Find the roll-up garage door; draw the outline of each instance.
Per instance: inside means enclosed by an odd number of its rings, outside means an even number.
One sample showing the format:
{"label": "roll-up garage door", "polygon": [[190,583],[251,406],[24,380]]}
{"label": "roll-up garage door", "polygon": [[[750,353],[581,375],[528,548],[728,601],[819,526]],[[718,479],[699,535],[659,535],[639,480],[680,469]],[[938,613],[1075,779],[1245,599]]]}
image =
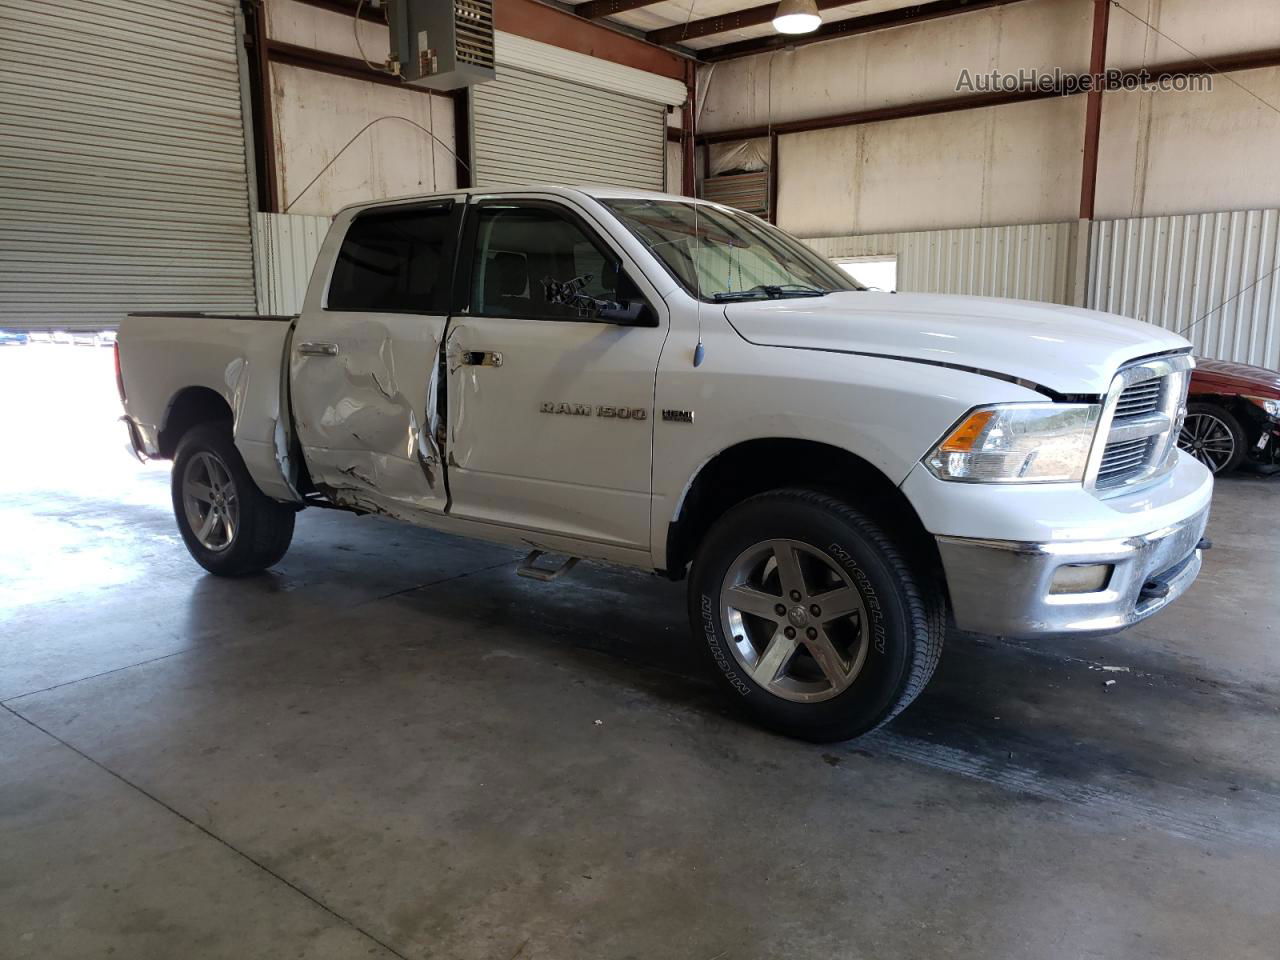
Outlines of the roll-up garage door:
{"label": "roll-up garage door", "polygon": [[255,302],[246,163],[233,0],[139,0],[106,4],[90,0],[0,0],[0,327],[99,328],[115,326],[127,311],[152,309],[253,310]]}
{"label": "roll-up garage door", "polygon": [[661,104],[578,82],[499,64],[497,81],[473,87],[475,178],[480,187],[502,184],[604,184],[658,190],[664,188],[665,107]]}

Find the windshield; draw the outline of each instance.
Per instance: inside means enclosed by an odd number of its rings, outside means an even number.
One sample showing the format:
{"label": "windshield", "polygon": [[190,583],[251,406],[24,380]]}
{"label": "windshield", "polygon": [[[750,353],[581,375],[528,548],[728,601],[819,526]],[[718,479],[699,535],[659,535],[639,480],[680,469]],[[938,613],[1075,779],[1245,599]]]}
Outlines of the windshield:
{"label": "windshield", "polygon": [[668,200],[632,199],[611,199],[601,201],[662,263],[688,293],[713,302],[791,297],[815,297],[839,290],[864,289],[842,271],[782,231],[748,214],[710,205]]}

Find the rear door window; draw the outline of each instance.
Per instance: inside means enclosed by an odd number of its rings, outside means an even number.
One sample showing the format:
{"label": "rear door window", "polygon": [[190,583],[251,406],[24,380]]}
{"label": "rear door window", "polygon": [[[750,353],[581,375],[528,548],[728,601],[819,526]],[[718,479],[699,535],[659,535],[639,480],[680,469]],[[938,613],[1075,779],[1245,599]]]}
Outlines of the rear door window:
{"label": "rear door window", "polygon": [[455,242],[451,203],[359,214],[349,227],[337,257],[328,292],[327,309],[343,311],[402,312],[444,315],[448,312]]}

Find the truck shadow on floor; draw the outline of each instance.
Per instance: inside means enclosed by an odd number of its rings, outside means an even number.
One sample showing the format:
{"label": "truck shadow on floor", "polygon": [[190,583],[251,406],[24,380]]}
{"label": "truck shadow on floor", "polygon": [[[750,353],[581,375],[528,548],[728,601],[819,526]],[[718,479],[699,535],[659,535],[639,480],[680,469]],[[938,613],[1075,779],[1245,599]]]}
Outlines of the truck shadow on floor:
{"label": "truck shadow on floor", "polygon": [[[1185,665],[1098,640],[1088,650],[1114,652],[1107,660],[1071,656],[1072,646],[1028,645],[952,632],[935,678],[915,704],[885,728],[861,740],[821,747],[798,743],[794,747],[835,765],[862,753],[889,757],[998,786],[1033,801],[1055,801],[1090,815],[1119,816],[1182,836],[1280,846],[1280,760],[1265,746],[1280,737],[1280,712],[1269,692],[1184,672]],[[592,680],[618,686],[619,695],[701,715],[709,723],[745,723],[713,686],[686,624],[684,585],[613,569],[581,567],[570,577],[547,586],[518,578],[509,568],[489,570],[402,595],[395,602],[423,612],[490,629],[563,659]],[[1122,654],[1129,667],[1113,666]]]}

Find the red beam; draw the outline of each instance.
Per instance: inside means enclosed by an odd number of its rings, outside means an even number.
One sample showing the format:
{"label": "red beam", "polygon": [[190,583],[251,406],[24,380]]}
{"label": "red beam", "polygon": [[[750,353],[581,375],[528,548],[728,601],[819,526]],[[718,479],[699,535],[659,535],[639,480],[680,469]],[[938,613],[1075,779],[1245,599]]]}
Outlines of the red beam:
{"label": "red beam", "polygon": [[1044,92],[1036,90],[994,93],[939,99],[822,117],[707,133],[697,137],[700,143],[728,142],[767,137],[775,134],[784,135],[876,122],[952,112],[1062,96],[1057,91]]}
{"label": "red beam", "polygon": [[255,137],[255,170],[259,194],[258,203],[261,211],[271,213],[278,212],[280,208],[275,146],[274,113],[269,64],[266,13],[263,2],[255,2],[247,10],[245,43],[252,58],[249,73]]}
{"label": "red beam", "polygon": [[[773,133],[785,135],[877,122],[1069,96],[1075,93],[1062,90],[1041,91],[1037,89],[946,98],[835,115],[718,131],[698,135],[699,144],[737,141],[766,137]],[[1252,52],[1181,61],[1126,71],[1116,71],[1112,82],[1105,85],[1110,92],[1144,77],[1150,82],[1166,77],[1223,74],[1237,71],[1280,67],[1280,46]]]}
{"label": "red beam", "polygon": [[697,103],[697,70],[694,63],[690,62],[686,66],[686,85],[687,95],[682,114],[682,121],[684,141],[682,145],[682,178],[681,191],[684,196],[696,197],[696,174],[695,170]]}
{"label": "red beam", "polygon": [[569,13],[563,12],[532,0],[496,0],[494,7],[495,27],[503,31],[675,79],[684,79],[686,58],[672,52]]}
{"label": "red beam", "polygon": [[[500,30],[673,78],[683,79],[683,57],[603,25],[590,22],[590,8],[599,3],[618,7],[597,16],[639,7],[661,0],[592,0],[575,8],[572,15],[534,0],[494,0],[495,27]],[[360,0],[299,0],[311,6],[353,16]],[[386,24],[385,12],[371,8],[367,0],[361,9],[361,19]]]}
{"label": "red beam", "polygon": [[[691,21],[686,24],[678,24],[648,32],[645,36],[646,40],[661,45],[681,43],[687,40],[718,34],[771,22],[778,6],[776,2]],[[847,7],[867,0],[816,0],[819,10],[837,7]]]}
{"label": "red beam", "polygon": [[589,0],[575,6],[573,13],[584,18],[592,20],[600,19],[658,3],[663,0]]}
{"label": "red beam", "polygon": [[456,186],[461,189],[475,186],[471,170],[471,165],[473,160],[471,146],[470,93],[469,88],[464,87],[453,91],[455,144],[454,145]]}
{"label": "red beam", "polygon": [[[387,85],[413,92],[430,94],[431,90],[407,85],[391,74],[371,68],[361,59],[269,39],[266,44],[266,50],[271,61],[315,70],[335,75]],[[438,92],[440,96],[448,96],[448,93]]]}
{"label": "red beam", "polygon": [[384,11],[376,9],[367,1],[360,7],[357,0],[297,0],[307,5],[348,16],[354,16],[356,9],[360,9],[360,18],[367,21],[385,25],[387,21]]}
{"label": "red beam", "polygon": [[937,0],[930,2],[856,18],[833,21],[825,24],[812,33],[803,35],[772,35],[699,50],[702,59],[712,61],[736,58],[847,36],[861,34],[1004,5],[1023,0]]}
{"label": "red beam", "polygon": [[[1103,97],[1103,89],[1091,89],[1087,96],[1079,218],[1091,221],[1094,216],[1098,167],[1100,125]],[[1094,0],[1093,22],[1090,61],[1090,74],[1096,77],[1101,75],[1105,69],[1110,7],[1110,0]]]}

